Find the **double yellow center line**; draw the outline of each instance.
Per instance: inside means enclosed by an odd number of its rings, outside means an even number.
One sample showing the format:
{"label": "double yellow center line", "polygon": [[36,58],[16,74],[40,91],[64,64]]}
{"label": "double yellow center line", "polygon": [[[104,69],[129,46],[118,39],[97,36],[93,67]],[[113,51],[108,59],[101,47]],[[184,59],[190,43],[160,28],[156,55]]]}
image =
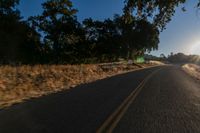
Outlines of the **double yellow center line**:
{"label": "double yellow center line", "polygon": [[120,120],[123,116],[131,104],[135,99],[142,89],[149,79],[157,72],[161,69],[161,68],[153,72],[149,75],[140,83],[138,87],[131,92],[131,93],[122,103],[106,120],[102,125],[97,131],[96,133],[112,133],[115,128]]}

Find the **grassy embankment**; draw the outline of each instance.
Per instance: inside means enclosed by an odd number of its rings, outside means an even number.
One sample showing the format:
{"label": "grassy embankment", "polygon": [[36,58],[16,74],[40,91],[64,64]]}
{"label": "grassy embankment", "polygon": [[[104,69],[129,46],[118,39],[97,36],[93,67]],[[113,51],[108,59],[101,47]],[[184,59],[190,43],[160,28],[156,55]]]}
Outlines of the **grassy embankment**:
{"label": "grassy embankment", "polygon": [[[0,108],[12,105],[12,104],[21,102],[21,101],[35,97],[40,97],[40,96],[72,88],[75,86],[93,81],[104,78],[124,72],[140,68],[138,65],[118,64],[104,64],[82,65],[40,65],[30,66],[26,65],[15,67],[7,65],[8,66],[0,66]],[[142,64],[141,67],[147,67],[156,64]]]}
{"label": "grassy embankment", "polygon": [[198,80],[200,80],[200,66],[195,64],[186,64],[182,66],[183,70],[187,73],[193,77]]}

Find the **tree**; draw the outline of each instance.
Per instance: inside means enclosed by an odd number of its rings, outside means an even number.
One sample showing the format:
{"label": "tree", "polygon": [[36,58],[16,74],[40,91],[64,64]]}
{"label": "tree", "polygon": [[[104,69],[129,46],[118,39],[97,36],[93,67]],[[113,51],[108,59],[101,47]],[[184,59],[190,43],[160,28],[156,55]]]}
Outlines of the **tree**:
{"label": "tree", "polygon": [[136,45],[132,48],[135,49],[136,51],[143,52],[141,53],[149,52],[153,50],[157,50],[159,42],[159,30],[153,25],[149,22],[143,19],[139,20],[137,20],[136,23],[135,29],[134,40],[131,41]]}
{"label": "tree", "polygon": [[76,44],[80,41],[81,41],[83,34],[83,30],[82,32],[81,27],[77,20],[75,15],[77,12],[77,10],[73,8],[72,2],[69,0],[49,0],[42,4],[44,10],[42,14],[42,15],[34,17],[29,18],[29,20],[32,26],[36,28],[40,31],[44,33],[44,40],[51,49],[52,51],[52,55],[54,59],[55,62],[57,63],[61,62],[67,58],[72,58],[71,55],[76,55]]}
{"label": "tree", "polygon": [[35,44],[36,42],[39,43],[39,38],[38,34],[33,30],[35,29],[31,29],[26,22],[22,21],[21,22],[20,12],[16,9],[16,5],[19,4],[19,0],[0,0],[0,56],[1,62],[7,63],[12,62],[16,62],[14,63],[21,62],[31,62],[36,55],[30,55],[33,54],[35,50],[36,52],[37,47]]}
{"label": "tree", "polygon": [[165,54],[161,53],[163,54],[160,54],[160,59],[162,60],[166,60],[166,58]]}
{"label": "tree", "polygon": [[125,53],[125,57],[129,59],[132,58],[134,58],[139,55],[143,55],[146,52],[150,52],[148,51],[154,50],[158,48],[159,38],[159,30],[152,24],[146,20],[144,19],[137,19],[133,16],[130,16],[131,18],[129,22],[127,23],[125,20],[125,16],[123,15],[121,16],[116,16],[114,22],[115,20],[118,25],[118,28],[117,28],[120,33],[122,40],[121,45],[123,53]]}
{"label": "tree", "polygon": [[15,8],[17,4],[18,5],[19,4],[19,0],[0,0],[0,11],[1,15],[6,15],[4,14],[11,15],[15,18],[17,19],[21,18],[19,16],[19,11]]}
{"label": "tree", "polygon": [[112,61],[117,59],[118,56],[119,58],[120,52],[120,35],[116,24],[113,20],[109,19],[107,19],[103,21],[93,21],[90,17],[89,19],[85,19],[83,22],[83,26],[86,32],[86,38],[89,44],[89,48],[91,52],[91,56],[96,57],[103,60],[104,57],[104,59]]}
{"label": "tree", "polygon": [[161,55],[160,53],[160,58],[166,58],[166,56],[162,53]]}
{"label": "tree", "polygon": [[178,53],[176,54],[172,54],[168,57],[168,61],[169,61],[173,63],[184,63],[189,62],[189,57],[186,55],[182,53]]}
{"label": "tree", "polygon": [[186,2],[186,0],[175,0],[171,1],[155,0],[125,0],[124,15],[125,13],[126,20],[130,20],[130,16],[133,15],[139,19],[145,19],[152,23],[154,25],[161,30],[165,29],[166,24],[170,21],[175,12],[175,9],[177,6]]}
{"label": "tree", "polygon": [[[19,15],[19,11],[17,11],[14,7],[20,2],[17,0],[7,0],[9,1],[4,0],[0,0],[0,42],[1,40],[0,47],[0,57],[3,62],[4,62],[7,60],[14,59],[14,58],[16,55],[14,50],[17,48],[14,48],[13,43],[15,43],[17,38],[13,38],[14,33],[15,30],[12,30],[17,28],[17,26],[16,25],[20,18]],[[10,38],[11,36],[12,38]],[[16,45],[18,45],[17,43]]]}

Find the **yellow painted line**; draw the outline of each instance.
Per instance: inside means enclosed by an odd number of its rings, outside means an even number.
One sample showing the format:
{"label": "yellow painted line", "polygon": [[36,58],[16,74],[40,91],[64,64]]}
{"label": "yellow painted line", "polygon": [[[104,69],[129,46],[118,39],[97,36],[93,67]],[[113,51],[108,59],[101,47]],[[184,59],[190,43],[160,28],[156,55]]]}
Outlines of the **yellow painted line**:
{"label": "yellow painted line", "polygon": [[112,132],[115,128],[120,120],[123,116],[131,104],[135,99],[146,83],[153,75],[161,69],[161,68],[153,72],[149,75],[139,84],[137,88],[132,91],[131,93],[122,103],[108,118],[97,131],[96,133],[112,133]]}

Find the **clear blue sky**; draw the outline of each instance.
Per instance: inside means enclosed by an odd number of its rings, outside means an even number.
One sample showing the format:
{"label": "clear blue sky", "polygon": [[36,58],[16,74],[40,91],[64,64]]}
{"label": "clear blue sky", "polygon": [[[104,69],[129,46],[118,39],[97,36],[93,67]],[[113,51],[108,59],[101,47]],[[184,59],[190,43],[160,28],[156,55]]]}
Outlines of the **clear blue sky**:
{"label": "clear blue sky", "polygon": [[[183,12],[181,11],[181,7],[176,9],[176,11],[175,15],[172,19],[172,21],[167,25],[167,29],[163,31],[160,35],[160,39],[159,50],[157,51],[152,52],[153,55],[159,55],[163,53],[167,55],[171,52],[183,52],[187,54],[200,54],[200,10],[198,14],[198,10],[194,8],[197,1],[198,0],[188,0],[188,2],[184,5],[186,8],[187,12]],[[104,18],[113,17],[114,14],[121,14],[122,12],[123,4],[124,0],[72,0],[74,7],[78,9],[79,11],[77,15],[80,21],[84,19],[84,18],[93,17],[91,18],[103,20]],[[41,3],[45,1],[43,0],[21,0],[19,7],[19,8],[23,17],[25,18],[29,17],[28,16],[40,14],[42,12]]]}

